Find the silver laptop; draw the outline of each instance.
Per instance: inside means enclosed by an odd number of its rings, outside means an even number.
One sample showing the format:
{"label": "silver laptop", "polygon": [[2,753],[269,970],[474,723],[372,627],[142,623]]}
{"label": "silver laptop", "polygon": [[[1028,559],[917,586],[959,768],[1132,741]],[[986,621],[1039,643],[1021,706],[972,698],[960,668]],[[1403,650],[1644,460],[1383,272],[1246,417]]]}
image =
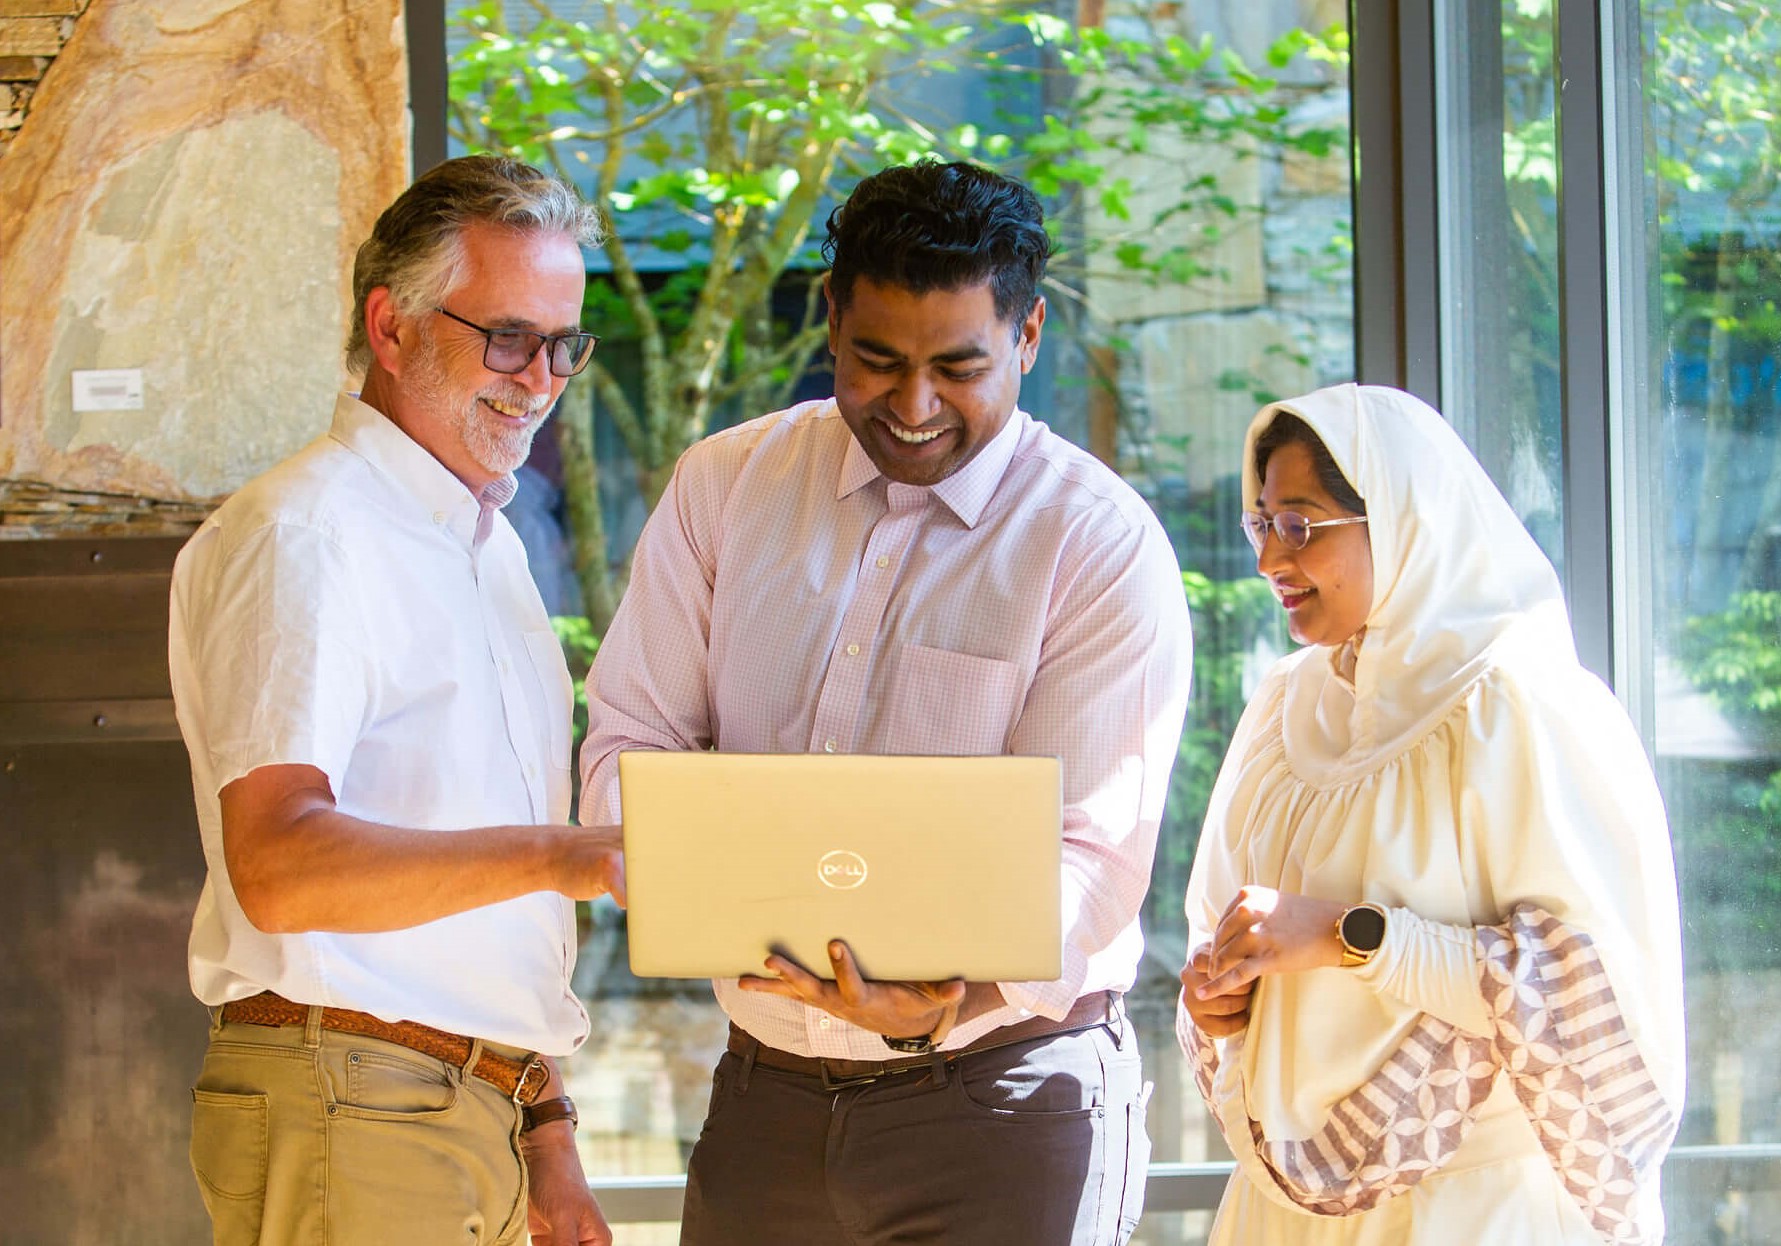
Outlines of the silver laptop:
{"label": "silver laptop", "polygon": [[780,755],[631,751],[619,756],[628,900],[630,969],[640,977],[727,977],[761,973],[769,951],[781,951],[817,975],[833,977],[825,947],[832,937],[848,940],[866,977],[887,980],[1035,981],[1061,975],[1061,779],[1055,758]]}

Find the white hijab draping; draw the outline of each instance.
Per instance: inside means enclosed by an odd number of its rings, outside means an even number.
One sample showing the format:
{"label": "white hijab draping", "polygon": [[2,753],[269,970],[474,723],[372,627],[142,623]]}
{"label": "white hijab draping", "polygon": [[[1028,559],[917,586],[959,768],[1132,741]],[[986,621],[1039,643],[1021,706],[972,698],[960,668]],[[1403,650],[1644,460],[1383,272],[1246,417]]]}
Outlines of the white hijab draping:
{"label": "white hijab draping", "polygon": [[1442,418],[1419,399],[1395,389],[1348,384],[1266,407],[1253,419],[1246,437],[1243,466],[1243,504],[1254,510],[1263,484],[1254,471],[1254,443],[1282,411],[1296,415],[1313,429],[1366,504],[1374,573],[1374,598],[1349,689],[1332,662],[1304,662],[1294,670],[1286,696],[1285,743],[1295,771],[1329,781],[1364,771],[1408,746],[1448,713],[1489,663],[1492,647],[1512,636],[1546,650],[1554,660],[1576,660],[1559,581],[1551,565],[1462,440]]}

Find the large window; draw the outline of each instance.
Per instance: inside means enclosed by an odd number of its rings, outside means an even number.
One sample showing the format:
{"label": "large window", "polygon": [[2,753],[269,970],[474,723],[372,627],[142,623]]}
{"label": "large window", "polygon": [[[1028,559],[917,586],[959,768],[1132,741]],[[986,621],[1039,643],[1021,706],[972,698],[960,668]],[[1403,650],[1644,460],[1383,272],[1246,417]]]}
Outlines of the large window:
{"label": "large window", "polygon": [[[868,133],[916,118],[941,152],[951,144],[1027,177],[1044,194],[1059,237],[1042,365],[1023,388],[1022,405],[1114,465],[1154,506],[1177,547],[1196,621],[1196,686],[1144,918],[1149,946],[1129,1001],[1154,1089],[1148,1113],[1157,1173],[1140,1241],[1182,1246],[1203,1241],[1225,1154],[1175,1043],[1172,1017],[1186,948],[1182,896],[1211,782],[1253,681],[1285,644],[1276,609],[1237,525],[1242,432],[1259,404],[1354,377],[1349,112],[1344,29],[1312,26],[1331,6],[1283,6],[1276,22],[1228,19],[1217,6],[1134,5],[1057,25],[1053,6],[1026,7],[1036,26],[998,27],[989,4],[971,36],[946,35],[958,74],[914,76],[900,54],[882,56]],[[663,94],[656,141],[629,145],[606,187],[626,253],[594,257],[590,325],[605,334],[589,392],[572,389],[557,422],[587,421],[522,475],[525,513],[538,524],[533,569],[560,591],[574,527],[538,476],[569,491],[577,454],[597,463],[604,541],[616,575],[649,503],[651,445],[634,434],[653,419],[647,357],[683,349],[671,335],[655,340],[626,300],[627,264],[661,310],[708,279],[716,149],[698,147],[706,132],[674,121]],[[627,971],[623,913],[599,904],[586,914],[576,984],[595,1017],[594,1037],[564,1068],[581,1113],[578,1136],[586,1164],[627,1242],[672,1241],[680,1175],[702,1122],[727,1023],[704,982],[639,981]],[[553,26],[543,6],[482,3],[450,5],[452,150],[516,139],[538,116],[515,104],[516,92],[551,101],[553,112],[528,156],[555,160],[590,191],[613,146],[582,77],[589,45],[575,24],[630,20],[588,0],[559,0]],[[782,336],[796,334],[813,253],[789,262],[761,319]],[[633,63],[657,85],[676,82],[674,5],[650,14],[653,54]],[[829,201],[902,146],[844,148]],[[765,411],[733,398],[696,417],[705,428]],[[748,141],[796,120],[790,102],[769,118],[755,115]],[[820,351],[807,384],[784,395],[828,393]],[[703,186],[673,180],[694,165],[709,175]],[[753,102],[740,90],[724,96],[739,117]],[[599,44],[603,57],[623,54],[625,39]],[[855,36],[850,30],[829,32],[829,51]],[[770,56],[773,31],[750,32]],[[650,212],[626,210],[653,195]],[[636,84],[630,107],[651,92]]]}
{"label": "large window", "polygon": [[[1144,1035],[1155,1164],[1141,1243],[1199,1243],[1222,1184],[1220,1149],[1169,1034],[1176,977],[1184,949],[1180,901],[1209,784],[1246,693],[1284,639],[1235,524],[1241,432],[1260,401],[1351,378],[1410,387],[1448,413],[1563,574],[1584,659],[1613,683],[1644,734],[1669,805],[1683,902],[1690,1056],[1687,1112],[1664,1182],[1673,1242],[1730,1245],[1781,1238],[1781,892],[1781,198],[1781,24],[1764,0],[1450,0],[1354,6],[1352,90],[1340,4],[1233,5],[1199,0],[1180,5],[1050,5],[1117,38],[1211,40],[1212,56],[1157,88],[1196,111],[1198,129],[1082,124],[1142,140],[1100,149],[1117,200],[1042,167],[1072,257],[1058,272],[1042,372],[1023,404],[1118,467],[1153,503],[1176,543],[1196,612],[1196,689],[1144,919],[1150,946],[1131,1005]],[[586,1160],[628,1242],[672,1241],[679,1175],[699,1127],[724,1024],[704,985],[637,981],[626,971],[622,914],[598,908],[588,915],[577,985],[593,1006],[596,1036],[569,1065]],[[947,123],[1008,132],[1009,109],[1064,118],[1073,102],[1133,76],[1086,76],[1050,46],[1006,80],[978,65],[945,89]],[[619,428],[644,379],[616,368],[616,391],[574,409],[601,464],[610,551],[616,563],[649,502]],[[702,252],[651,255],[646,284],[670,288]],[[794,321],[804,290],[794,264],[767,320]],[[541,6],[483,2],[448,14],[506,11],[519,23]],[[568,101],[561,61],[541,79]],[[476,108],[459,93],[452,106],[461,124]],[[756,413],[732,403],[712,423]],[[575,18],[605,6],[574,0]],[[1288,15],[1267,30],[1257,12]]]}
{"label": "large window", "polygon": [[1690,1096],[1680,1140],[1690,1150],[1672,1169],[1668,1199],[1679,1242],[1758,1243],[1781,1236],[1781,985],[1781,556],[1781,194],[1776,193],[1781,157],[1781,18],[1761,0],[1690,4],[1648,1],[1640,10],[1646,139],[1641,222],[1650,238],[1647,272],[1630,274],[1634,291],[1655,290],[1638,366],[1652,375],[1642,402],[1626,409],[1620,434],[1631,450],[1626,492],[1641,499],[1630,515],[1629,556],[1639,560],[1624,607],[1651,633],[1642,668],[1654,706],[1654,746],[1674,828],[1685,918]]}
{"label": "large window", "polygon": [[1777,346],[1781,293],[1781,84],[1770,70],[1781,55],[1781,23],[1763,0],[1577,5],[1551,0],[1437,4],[1432,28],[1437,111],[1440,356],[1437,396],[1564,572],[1583,651],[1612,682],[1643,728],[1669,808],[1683,906],[1689,1063],[1687,1111],[1664,1179],[1671,1242],[1724,1244],[1768,1242],[1781,1235],[1781,1031],[1772,1020],[1781,1001],[1781,407]]}

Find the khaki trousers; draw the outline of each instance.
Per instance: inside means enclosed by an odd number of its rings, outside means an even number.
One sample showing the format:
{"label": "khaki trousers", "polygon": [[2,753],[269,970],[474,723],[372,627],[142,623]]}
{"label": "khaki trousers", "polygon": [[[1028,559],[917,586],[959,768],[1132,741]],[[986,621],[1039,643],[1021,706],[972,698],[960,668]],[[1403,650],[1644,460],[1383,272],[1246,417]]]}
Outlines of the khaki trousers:
{"label": "khaki trousers", "polygon": [[[192,1164],[219,1246],[381,1246],[401,1242],[502,1246],[526,1241],[526,1179],[518,1149],[519,1109],[501,1090],[452,1066],[394,1043],[320,1029],[318,1009],[312,1009],[309,1026],[267,1027],[213,1021],[208,1049],[193,1093]],[[475,1044],[466,1065],[473,1065],[484,1045]]]}

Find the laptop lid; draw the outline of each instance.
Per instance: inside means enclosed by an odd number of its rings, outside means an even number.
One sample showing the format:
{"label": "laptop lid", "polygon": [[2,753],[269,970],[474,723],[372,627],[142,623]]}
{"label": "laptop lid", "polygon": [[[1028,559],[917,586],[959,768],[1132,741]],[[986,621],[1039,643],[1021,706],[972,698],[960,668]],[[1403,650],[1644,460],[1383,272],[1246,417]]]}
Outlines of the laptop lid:
{"label": "laptop lid", "polygon": [[886,980],[1038,981],[1061,975],[1061,777],[1056,758],[996,756],[944,757],[632,751],[620,755],[631,970],[640,977],[728,977],[761,973],[769,951],[782,951],[817,975],[833,977],[825,948],[832,937],[847,940],[867,977]]}

